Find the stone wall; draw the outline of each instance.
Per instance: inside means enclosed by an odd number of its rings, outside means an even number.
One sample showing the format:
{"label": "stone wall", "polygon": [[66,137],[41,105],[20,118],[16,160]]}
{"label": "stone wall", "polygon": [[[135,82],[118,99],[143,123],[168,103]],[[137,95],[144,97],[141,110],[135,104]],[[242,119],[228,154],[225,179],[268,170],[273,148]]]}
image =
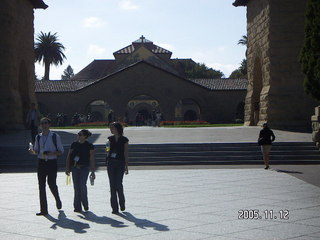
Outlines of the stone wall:
{"label": "stone wall", "polygon": [[311,129],[310,117],[313,113],[313,109],[318,104],[303,92],[303,77],[298,60],[304,37],[304,19],[306,1],[296,0],[250,0],[247,5],[248,55],[248,75],[249,85],[245,109],[245,125],[259,125],[268,120],[270,127],[284,129]]}
{"label": "stone wall", "polygon": [[34,48],[33,7],[30,1],[12,0],[1,0],[0,17],[0,30],[1,34],[0,43],[1,48],[0,55],[0,131],[3,131],[7,129],[16,129],[23,128],[25,115],[31,102],[35,102],[34,85]]}

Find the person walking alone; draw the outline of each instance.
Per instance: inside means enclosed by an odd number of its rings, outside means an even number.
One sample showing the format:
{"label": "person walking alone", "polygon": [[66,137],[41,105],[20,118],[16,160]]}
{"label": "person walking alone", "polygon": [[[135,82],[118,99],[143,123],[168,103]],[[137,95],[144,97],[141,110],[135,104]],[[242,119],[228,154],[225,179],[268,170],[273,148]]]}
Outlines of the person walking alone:
{"label": "person walking alone", "polygon": [[46,182],[47,180],[50,189],[56,201],[56,206],[58,210],[62,208],[62,204],[59,195],[58,188],[56,183],[57,173],[57,157],[63,154],[64,150],[62,145],[61,140],[59,135],[50,131],[51,120],[45,117],[40,120],[40,125],[43,132],[36,136],[35,141],[34,149],[28,149],[32,153],[37,154],[38,158],[38,165],[37,172],[39,188],[40,208],[40,212],[35,215],[39,216],[46,215],[48,214],[47,200],[46,193]]}
{"label": "person walking alone", "polygon": [[70,168],[72,168],[72,177],[74,189],[74,200],[73,204],[74,208],[74,212],[82,212],[82,205],[84,209],[86,211],[90,210],[89,209],[87,191],[87,185],[86,185],[90,169],[90,178],[95,179],[95,150],[93,144],[87,141],[88,137],[92,135],[90,131],[83,129],[78,134],[78,140],[72,143],[66,161],[66,175],[70,176]]}
{"label": "person walking alone", "polygon": [[[128,174],[128,144],[129,140],[123,134],[123,127],[119,122],[114,122],[110,124],[110,130],[113,135],[108,137],[108,142],[111,149],[106,149],[107,153],[107,169],[110,187],[110,191],[111,195],[110,200],[111,205],[113,214],[119,214],[119,206],[121,211],[125,211],[125,199],[123,185],[123,178],[124,174]],[[118,203],[119,199],[119,204]]]}
{"label": "person walking alone", "polygon": [[270,160],[269,156],[272,144],[272,143],[275,139],[275,136],[272,130],[269,128],[267,123],[264,123],[263,125],[263,129],[260,131],[259,136],[258,143],[261,147],[262,155],[263,153],[263,158],[265,166],[265,169],[269,169],[269,160]]}

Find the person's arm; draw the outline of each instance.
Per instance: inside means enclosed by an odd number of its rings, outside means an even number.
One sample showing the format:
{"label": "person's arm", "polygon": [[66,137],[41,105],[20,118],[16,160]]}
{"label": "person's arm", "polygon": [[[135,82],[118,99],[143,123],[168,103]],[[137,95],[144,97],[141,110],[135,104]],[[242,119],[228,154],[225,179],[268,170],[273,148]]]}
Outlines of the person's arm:
{"label": "person's arm", "polygon": [[90,175],[94,180],[95,178],[95,170],[96,166],[95,161],[95,149],[91,149],[90,152],[90,169],[91,173]]}
{"label": "person's arm", "polygon": [[275,140],[275,136],[272,130],[271,133],[271,141],[273,142]]}
{"label": "person's arm", "polygon": [[67,176],[68,175],[70,174],[70,170],[71,160],[70,158],[73,151],[74,150],[70,148],[66,159],[66,168],[65,172]]}
{"label": "person's arm", "polygon": [[129,173],[128,168],[128,142],[126,142],[124,146],[124,150],[125,164],[125,174],[128,174]]}
{"label": "person's arm", "polygon": [[63,154],[64,153],[64,149],[62,144],[60,136],[57,134],[56,133],[57,146],[57,150],[53,152],[49,153],[52,155],[59,156]]}

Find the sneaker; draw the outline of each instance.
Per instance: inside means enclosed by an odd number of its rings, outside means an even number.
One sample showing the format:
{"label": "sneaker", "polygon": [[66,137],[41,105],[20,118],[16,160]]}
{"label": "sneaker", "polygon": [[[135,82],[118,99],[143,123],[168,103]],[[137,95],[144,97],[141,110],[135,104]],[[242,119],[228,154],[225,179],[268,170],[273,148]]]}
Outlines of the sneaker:
{"label": "sneaker", "polygon": [[119,211],[118,210],[114,210],[113,209],[112,214],[119,214]]}

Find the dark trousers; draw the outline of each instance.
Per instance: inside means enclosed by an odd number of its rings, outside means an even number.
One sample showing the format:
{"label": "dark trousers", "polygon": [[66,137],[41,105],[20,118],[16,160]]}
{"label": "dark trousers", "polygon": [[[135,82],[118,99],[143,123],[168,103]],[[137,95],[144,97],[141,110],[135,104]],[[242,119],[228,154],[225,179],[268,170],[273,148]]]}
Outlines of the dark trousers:
{"label": "dark trousers", "polygon": [[38,125],[37,127],[34,123],[34,120],[32,120],[30,125],[30,129],[31,133],[32,143],[35,143],[35,138],[38,133]]}
{"label": "dark trousers", "polygon": [[44,213],[48,212],[47,204],[46,189],[46,179],[47,181],[50,189],[57,203],[60,202],[60,199],[57,184],[56,186],[57,170],[57,160],[50,160],[46,161],[44,160],[38,159],[38,167],[37,171],[39,188],[40,208],[40,211]]}
{"label": "dark trousers", "polygon": [[107,170],[109,179],[110,188],[110,192],[111,196],[110,201],[112,209],[117,212],[119,208],[118,205],[118,197],[119,199],[119,204],[122,209],[125,205],[125,200],[123,188],[123,184],[122,184],[125,168],[125,163],[122,161],[109,159],[108,162]]}
{"label": "dark trousers", "polygon": [[82,209],[81,203],[86,211],[88,207],[87,186],[86,185],[89,173],[89,167],[73,167],[72,171],[72,175],[74,190],[74,210],[79,211],[83,210]]}

